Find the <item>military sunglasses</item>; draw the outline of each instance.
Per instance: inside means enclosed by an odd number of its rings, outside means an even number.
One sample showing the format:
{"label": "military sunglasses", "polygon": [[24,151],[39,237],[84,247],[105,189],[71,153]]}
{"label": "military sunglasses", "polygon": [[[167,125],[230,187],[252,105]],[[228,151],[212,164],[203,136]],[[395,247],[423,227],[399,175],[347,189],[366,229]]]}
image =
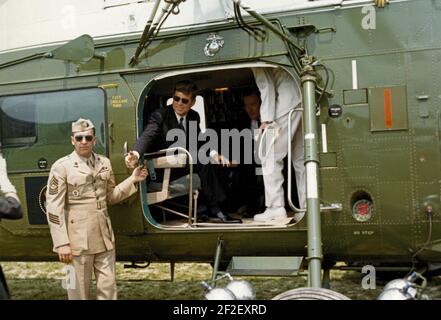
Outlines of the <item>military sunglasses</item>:
{"label": "military sunglasses", "polygon": [[191,101],[190,100],[186,98],[182,98],[178,96],[173,96],[173,100],[178,103],[180,102],[178,101],[182,101],[183,104],[187,104]]}
{"label": "military sunglasses", "polygon": [[74,139],[78,142],[82,142],[84,138],[87,142],[91,142],[92,141],[94,137],[91,135],[77,135],[73,137],[75,138]]}

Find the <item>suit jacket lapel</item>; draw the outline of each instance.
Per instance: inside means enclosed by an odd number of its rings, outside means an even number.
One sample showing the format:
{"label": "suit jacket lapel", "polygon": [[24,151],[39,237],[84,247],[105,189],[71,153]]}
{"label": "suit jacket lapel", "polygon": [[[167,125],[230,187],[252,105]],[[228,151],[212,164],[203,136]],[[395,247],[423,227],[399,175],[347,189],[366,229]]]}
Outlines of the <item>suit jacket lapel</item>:
{"label": "suit jacket lapel", "polygon": [[176,115],[171,105],[169,108],[169,110],[167,115],[168,121],[168,129],[173,129],[180,128],[179,125]]}
{"label": "suit jacket lapel", "polygon": [[[167,134],[170,130],[175,129],[177,129],[182,130],[179,125],[176,115],[172,107],[173,106],[167,106],[167,111],[166,115],[165,124],[163,128],[163,134],[164,144],[166,148],[169,148],[172,144],[176,143],[172,141],[166,141]],[[181,145],[179,146],[186,147],[187,144],[183,145],[179,144]],[[183,132],[185,133],[184,129]]]}

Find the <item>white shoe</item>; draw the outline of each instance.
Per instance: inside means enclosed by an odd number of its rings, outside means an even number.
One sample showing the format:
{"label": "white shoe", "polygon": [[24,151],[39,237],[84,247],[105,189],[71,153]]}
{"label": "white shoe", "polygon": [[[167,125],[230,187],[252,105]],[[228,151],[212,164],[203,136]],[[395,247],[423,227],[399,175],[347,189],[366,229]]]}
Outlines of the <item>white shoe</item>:
{"label": "white shoe", "polygon": [[261,222],[265,222],[273,220],[282,219],[287,218],[287,214],[285,208],[283,207],[277,207],[273,208],[267,208],[264,213],[258,214],[254,216],[254,221]]}

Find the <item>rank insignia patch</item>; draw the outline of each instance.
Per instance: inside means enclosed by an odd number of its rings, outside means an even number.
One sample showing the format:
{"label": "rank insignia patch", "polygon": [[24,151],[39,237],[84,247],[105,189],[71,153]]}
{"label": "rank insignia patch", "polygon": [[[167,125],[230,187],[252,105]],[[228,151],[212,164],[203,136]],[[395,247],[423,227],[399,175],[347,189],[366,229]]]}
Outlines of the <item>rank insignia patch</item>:
{"label": "rank insignia patch", "polygon": [[56,195],[58,192],[58,188],[59,184],[58,179],[53,176],[50,181],[49,186],[49,194],[52,195]]}
{"label": "rank insignia patch", "polygon": [[58,216],[51,213],[48,213],[48,218],[51,223],[55,224],[60,225],[60,221]]}

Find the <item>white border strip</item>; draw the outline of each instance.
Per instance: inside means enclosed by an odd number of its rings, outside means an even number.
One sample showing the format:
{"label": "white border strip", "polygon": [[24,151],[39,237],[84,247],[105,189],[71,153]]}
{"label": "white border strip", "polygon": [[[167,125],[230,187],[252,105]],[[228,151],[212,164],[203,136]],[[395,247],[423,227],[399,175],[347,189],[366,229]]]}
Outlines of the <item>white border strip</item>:
{"label": "white border strip", "polygon": [[327,131],[326,124],[321,124],[322,142],[322,151],[323,153],[327,153],[328,152],[327,139]]}
{"label": "white border strip", "polygon": [[317,164],[314,162],[308,162],[306,165],[306,172],[307,192],[307,199],[317,199],[318,197],[317,173]]}
{"label": "white border strip", "polygon": [[355,90],[359,89],[358,88],[358,83],[357,66],[357,62],[356,60],[352,60],[352,88]]}

